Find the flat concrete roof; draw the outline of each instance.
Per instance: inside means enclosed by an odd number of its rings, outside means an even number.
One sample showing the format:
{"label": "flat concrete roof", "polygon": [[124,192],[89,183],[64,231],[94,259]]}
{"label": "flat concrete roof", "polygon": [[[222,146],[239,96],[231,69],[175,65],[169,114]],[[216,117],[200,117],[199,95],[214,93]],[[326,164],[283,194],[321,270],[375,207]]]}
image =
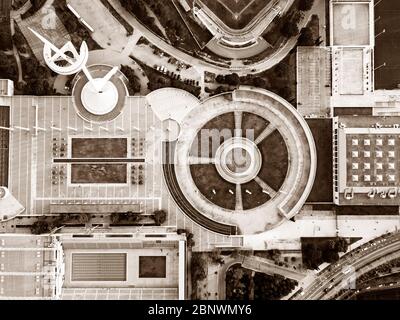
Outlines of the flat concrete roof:
{"label": "flat concrete roof", "polygon": [[[338,149],[336,161],[337,173],[336,181],[337,185],[336,196],[336,201],[342,204],[355,205],[371,205],[376,204],[395,205],[400,203],[400,199],[397,194],[400,183],[400,117],[392,117],[388,118],[368,116],[344,116],[338,118],[336,126],[338,131],[335,146]],[[354,195],[346,199],[345,193]]]}
{"label": "flat concrete roof", "polygon": [[372,35],[371,30],[371,24],[373,24],[371,20],[371,7],[374,3],[353,1],[351,2],[335,2],[331,1],[331,19],[332,33],[331,38],[333,46],[365,46],[372,45],[371,40]]}

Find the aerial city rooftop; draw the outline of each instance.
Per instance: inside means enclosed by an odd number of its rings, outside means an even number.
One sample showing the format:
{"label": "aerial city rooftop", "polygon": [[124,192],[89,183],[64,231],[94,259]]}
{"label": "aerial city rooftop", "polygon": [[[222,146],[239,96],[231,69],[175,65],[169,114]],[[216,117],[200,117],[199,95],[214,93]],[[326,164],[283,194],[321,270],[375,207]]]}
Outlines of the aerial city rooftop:
{"label": "aerial city rooftop", "polygon": [[[396,30],[400,25],[387,12],[400,9],[394,1],[348,0],[167,0],[90,0],[5,0],[0,5],[0,223],[0,300],[210,300],[374,299],[387,294],[398,298],[400,257],[400,96],[399,61],[392,44],[400,43]],[[384,268],[390,277],[378,276]]]}

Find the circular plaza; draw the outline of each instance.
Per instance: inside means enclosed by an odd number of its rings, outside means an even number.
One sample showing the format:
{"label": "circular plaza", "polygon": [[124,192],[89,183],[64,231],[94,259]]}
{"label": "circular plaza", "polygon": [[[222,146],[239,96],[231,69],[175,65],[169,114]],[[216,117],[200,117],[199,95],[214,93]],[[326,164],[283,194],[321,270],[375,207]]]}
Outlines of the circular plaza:
{"label": "circular plaza", "polygon": [[287,101],[268,91],[247,87],[242,87],[236,91],[219,95],[203,101],[189,111],[180,123],[180,133],[175,146],[174,159],[176,180],[184,196],[193,208],[210,220],[229,225],[237,226],[239,234],[253,234],[274,228],[283,221],[291,218],[299,212],[306,200],[313,186],[316,170],[316,148],[311,132],[306,122]]}
{"label": "circular plaza", "polygon": [[113,71],[113,67],[106,65],[92,65],[87,68],[87,74],[82,71],[77,74],[72,82],[73,88],[74,105],[77,112],[84,120],[96,122],[108,122],[113,120],[120,115],[124,107],[126,98],[129,94],[127,87],[128,81],[123,73],[119,70]]}

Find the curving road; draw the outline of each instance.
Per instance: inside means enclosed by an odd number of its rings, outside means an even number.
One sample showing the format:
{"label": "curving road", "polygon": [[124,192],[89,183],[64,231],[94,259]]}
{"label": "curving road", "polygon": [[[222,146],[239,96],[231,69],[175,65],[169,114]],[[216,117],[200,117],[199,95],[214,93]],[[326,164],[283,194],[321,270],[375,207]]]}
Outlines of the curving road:
{"label": "curving road", "polygon": [[373,241],[363,245],[345,255],[336,263],[325,269],[319,273],[317,278],[299,294],[296,293],[291,299],[308,300],[314,300],[329,299],[337,290],[349,276],[343,273],[343,268],[348,267],[352,267],[356,271],[367,266],[377,260],[382,259],[389,255],[398,253],[400,257],[400,233],[396,232],[376,239]]}
{"label": "curving road", "polygon": [[163,170],[165,181],[171,195],[178,206],[184,213],[187,216],[194,221],[194,222],[207,229],[214,232],[225,235],[237,235],[237,227],[232,225],[223,224],[216,221],[210,219],[194,208],[184,196],[180,187],[177,180],[175,172],[174,155],[173,157],[174,149],[174,142],[163,142],[163,149],[165,153],[164,158]]}
{"label": "curving road", "polygon": [[[298,37],[293,37],[282,47],[272,55],[262,61],[247,65],[241,65],[233,67],[224,67],[216,65],[194,57],[185,53],[169,44],[158,36],[153,33],[144,26],[131,14],[121,5],[120,0],[108,0],[109,4],[117,11],[120,16],[130,23],[133,28],[138,30],[152,43],[165,52],[179,60],[187,64],[192,65],[213,73],[225,73],[236,72],[240,75],[255,74],[271,68],[283,60],[296,45]],[[310,20],[313,14],[318,14],[321,1],[315,1],[313,6],[309,11],[304,14],[304,18],[299,25],[299,29],[300,29],[306,26]]]}

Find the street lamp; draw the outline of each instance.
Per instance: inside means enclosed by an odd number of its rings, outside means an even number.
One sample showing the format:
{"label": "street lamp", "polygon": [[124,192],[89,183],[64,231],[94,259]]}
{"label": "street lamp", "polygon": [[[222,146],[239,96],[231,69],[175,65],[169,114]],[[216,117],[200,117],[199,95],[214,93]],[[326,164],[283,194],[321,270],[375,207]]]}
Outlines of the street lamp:
{"label": "street lamp", "polygon": [[376,38],[382,34],[383,34],[387,31],[384,29],[374,37]]}
{"label": "street lamp", "polygon": [[381,68],[386,66],[386,62],[384,62],[384,63],[375,68],[374,71],[375,71]]}

